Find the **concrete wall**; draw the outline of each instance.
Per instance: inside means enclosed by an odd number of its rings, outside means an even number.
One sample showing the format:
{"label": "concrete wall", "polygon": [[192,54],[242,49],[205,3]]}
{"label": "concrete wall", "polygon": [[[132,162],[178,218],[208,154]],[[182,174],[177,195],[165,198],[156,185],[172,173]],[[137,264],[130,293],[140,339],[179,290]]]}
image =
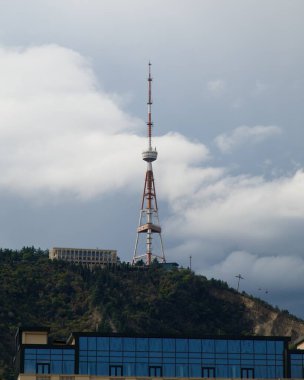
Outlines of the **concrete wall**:
{"label": "concrete wall", "polygon": [[47,344],[48,342],[48,333],[46,332],[39,332],[33,331],[35,332],[29,332],[25,331],[23,332],[22,333],[22,344]]}

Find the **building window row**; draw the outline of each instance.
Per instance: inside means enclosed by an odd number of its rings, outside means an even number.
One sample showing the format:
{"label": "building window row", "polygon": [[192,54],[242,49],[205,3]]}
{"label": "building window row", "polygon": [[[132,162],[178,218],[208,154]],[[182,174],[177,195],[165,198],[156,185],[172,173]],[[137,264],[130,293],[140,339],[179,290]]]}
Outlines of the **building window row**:
{"label": "building window row", "polygon": [[108,337],[80,337],[79,342],[79,346],[80,350],[97,351],[124,352],[141,352],[184,353],[207,353],[244,355],[250,355],[254,354],[259,355],[282,355],[284,351],[284,343],[280,341],[238,340],[225,340],[203,339],[181,339],[159,338],[130,338]]}
{"label": "building window row", "polygon": [[136,363],[129,363],[128,365],[86,362],[80,362],[80,374],[84,374],[102,376],[106,376],[131,377],[135,376],[140,377],[183,377],[222,378],[256,378],[279,378],[284,377],[283,368],[277,368],[274,366],[248,367],[230,366],[225,365],[219,366],[197,366],[177,365],[168,364],[162,365],[151,365],[147,366]]}
{"label": "building window row", "polygon": [[117,256],[117,252],[114,250],[99,250],[85,249],[63,248],[51,248],[49,254],[49,259],[55,259],[87,265],[91,267],[96,266],[105,266],[111,264],[116,264],[120,260]]}
{"label": "building window row", "polygon": [[75,370],[74,366],[75,362],[74,357],[75,357],[75,353],[73,349],[32,349],[26,348],[24,354],[24,373],[35,373],[42,374],[55,373],[59,374],[64,373],[69,374],[73,374]]}

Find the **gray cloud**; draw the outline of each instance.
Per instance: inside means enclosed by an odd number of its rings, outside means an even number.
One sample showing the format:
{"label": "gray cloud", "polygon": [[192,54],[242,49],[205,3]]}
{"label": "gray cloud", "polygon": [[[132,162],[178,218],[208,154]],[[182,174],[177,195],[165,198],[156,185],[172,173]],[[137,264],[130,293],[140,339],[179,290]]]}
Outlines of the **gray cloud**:
{"label": "gray cloud", "polygon": [[[144,163],[140,164],[140,155],[146,144],[146,138],[140,134],[144,131],[144,123],[121,109],[116,96],[101,89],[88,61],[78,53],[54,44],[26,49],[0,49],[0,62],[2,84],[0,95],[0,116],[5,122],[0,126],[1,148],[0,162],[2,175],[0,181],[2,190],[34,199],[55,199],[62,203],[67,196],[88,201],[108,194],[126,192],[137,193],[144,171]],[[244,272],[245,263],[254,269],[266,262],[283,268],[288,258],[283,250],[277,249],[275,259],[270,246],[289,239],[290,233],[289,225],[302,224],[304,212],[304,174],[300,169],[293,175],[267,180],[260,176],[244,175],[232,176],[227,168],[212,166],[212,154],[205,145],[198,141],[191,141],[179,133],[173,132],[153,139],[158,149],[161,166],[156,162],[155,169],[159,198],[169,205],[169,214],[164,224],[167,237],[174,247],[168,251],[169,259],[172,252],[183,261],[186,253],[192,255],[198,269],[210,275],[230,278],[232,269]],[[280,133],[280,128],[272,126],[238,127],[231,134],[218,137],[217,141],[222,150],[226,151],[246,142],[256,143]],[[240,247],[238,253],[227,253],[227,247]],[[247,274],[254,284],[258,271]],[[292,268],[299,257],[293,256],[289,264]],[[236,256],[240,266],[233,264]],[[272,282],[277,287],[274,277]]]}
{"label": "gray cloud", "polygon": [[283,292],[297,290],[300,282],[303,287],[304,283],[302,279],[302,275],[304,268],[304,259],[293,255],[272,256],[262,257],[258,255],[244,251],[236,251],[230,253],[224,260],[212,267],[208,268],[207,273],[210,275],[214,275],[219,278],[224,278],[231,284],[236,274],[240,273],[244,276],[247,283],[247,287],[253,288],[257,286],[262,286],[263,288],[278,292]]}
{"label": "gray cloud", "polygon": [[[0,128],[0,158],[2,174],[0,184],[2,188],[19,194],[36,195],[48,193],[54,195],[71,194],[77,197],[91,198],[118,189],[133,187],[145,167],[139,164],[140,155],[146,144],[146,138],[137,133],[144,130],[144,123],[137,118],[132,117],[121,109],[115,97],[98,88],[98,83],[87,61],[80,54],[54,45],[19,50],[5,49],[0,50],[0,80],[3,79],[0,94],[0,117],[3,122]],[[174,133],[155,139],[163,157],[164,166],[163,170],[167,172],[171,170],[183,170],[189,178],[186,192],[190,183],[194,186],[197,181],[195,170],[190,168],[194,164],[208,158],[208,150],[203,144],[191,142],[179,134]],[[181,192],[180,176],[177,180],[177,186]]]}
{"label": "gray cloud", "polygon": [[[146,64],[150,58],[153,64],[153,115],[159,160],[155,164],[156,182],[168,258],[187,265],[190,253],[193,258],[193,268],[197,271],[232,281],[233,265],[243,272],[249,265],[257,269],[246,272],[246,290],[269,286],[271,298],[281,306],[287,305],[303,315],[304,306],[301,302],[302,282],[286,281],[284,292],[275,275],[265,279],[263,266],[274,268],[283,276],[283,266],[300,276],[295,266],[302,268],[303,224],[303,95],[304,59],[302,46],[304,4],[302,0],[289,2],[281,0],[246,2],[234,0],[228,2],[184,0],[155,1],[135,0],[117,2],[92,0],[89,7],[85,2],[52,0],[13,0],[0,3],[0,40],[10,48],[0,48],[0,188],[2,207],[1,243],[14,247],[32,243],[44,247],[59,243],[119,248],[123,260],[131,257],[145,166],[140,157],[145,145],[146,91]],[[217,149],[213,152],[215,136]]]}
{"label": "gray cloud", "polygon": [[220,79],[215,79],[217,80],[208,81],[207,86],[207,88],[210,93],[211,94],[215,96],[219,96],[223,94],[225,90],[225,83],[224,81]]}
{"label": "gray cloud", "polygon": [[281,133],[281,128],[274,126],[256,126],[252,127],[246,126],[241,126],[236,128],[229,134],[225,133],[220,135],[215,138],[215,143],[222,153],[229,153],[235,149],[242,146],[250,144],[255,144],[263,141],[268,139]]}
{"label": "gray cloud", "polygon": [[[292,176],[280,178],[268,181],[260,177],[241,176],[231,177],[227,173],[206,184],[201,180],[201,186],[189,195],[186,210],[175,201],[174,206],[175,215],[171,225],[171,233],[175,233],[204,240],[205,237],[209,238],[213,236],[215,240],[230,242],[234,244],[243,244],[246,248],[253,244],[259,244],[261,251],[266,243],[278,241],[283,238],[288,239],[290,231],[286,226],[292,221],[302,224],[304,220],[304,196],[302,191],[304,184],[304,171],[299,171]],[[182,199],[182,205],[186,202]],[[264,250],[263,254],[267,254]]]}
{"label": "gray cloud", "polygon": [[240,284],[240,291],[244,290],[258,297],[266,299],[267,301],[272,300],[282,308],[286,308],[295,313],[301,313],[303,305],[301,289],[304,284],[303,278],[304,262],[303,257],[295,256],[288,252],[282,255],[261,256],[260,254],[251,253],[246,251],[234,251],[227,255],[224,260],[210,267],[205,270],[206,275],[217,278],[225,279],[232,287],[237,288],[237,279],[234,277],[240,273],[244,279]]}

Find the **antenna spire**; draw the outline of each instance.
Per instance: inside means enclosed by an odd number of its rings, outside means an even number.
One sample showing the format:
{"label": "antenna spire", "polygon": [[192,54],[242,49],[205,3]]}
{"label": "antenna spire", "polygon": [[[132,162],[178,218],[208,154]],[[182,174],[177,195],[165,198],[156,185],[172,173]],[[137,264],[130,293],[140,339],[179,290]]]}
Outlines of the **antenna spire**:
{"label": "antenna spire", "polygon": [[[139,225],[137,229],[137,235],[132,263],[133,265],[145,258],[145,264],[150,265],[153,259],[160,260],[160,262],[165,263],[166,261],[164,253],[161,231],[158,215],[158,209],[152,164],[157,158],[157,153],[156,149],[152,149],[152,125],[153,127],[151,110],[152,102],[152,87],[151,62],[148,63],[148,99],[147,103],[148,107],[148,118],[147,122],[148,136],[148,149],[143,152],[142,155],[143,160],[147,162],[147,167],[144,188],[140,213]],[[139,248],[140,236],[145,236],[145,253],[141,253],[138,251],[142,248]],[[153,241],[152,245],[153,235],[159,236],[159,245],[157,254]]]}
{"label": "antenna spire", "polygon": [[153,127],[152,118],[152,86],[151,67],[151,62],[149,61],[148,67],[149,67],[148,86],[148,103],[147,101],[148,109],[148,119],[147,123],[148,129],[148,146],[150,150],[152,147],[152,125]]}

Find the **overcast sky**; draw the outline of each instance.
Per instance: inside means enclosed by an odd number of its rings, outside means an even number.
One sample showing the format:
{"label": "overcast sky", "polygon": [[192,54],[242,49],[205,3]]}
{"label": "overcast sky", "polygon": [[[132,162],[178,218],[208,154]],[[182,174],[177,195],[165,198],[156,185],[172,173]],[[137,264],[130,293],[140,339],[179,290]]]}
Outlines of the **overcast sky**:
{"label": "overcast sky", "polygon": [[147,63],[152,60],[154,141],[160,156],[154,166],[166,258],[188,267],[191,254],[193,269],[198,273],[225,280],[230,286],[237,287],[237,274],[244,276],[239,288],[304,317],[304,148],[303,108],[304,100],[304,0],[153,0],[9,0],[0,0],[0,211],[0,246],[16,249],[29,244],[45,249],[55,246],[114,248],[123,260],[132,260],[146,165],[141,159],[141,152],[146,146]]}

